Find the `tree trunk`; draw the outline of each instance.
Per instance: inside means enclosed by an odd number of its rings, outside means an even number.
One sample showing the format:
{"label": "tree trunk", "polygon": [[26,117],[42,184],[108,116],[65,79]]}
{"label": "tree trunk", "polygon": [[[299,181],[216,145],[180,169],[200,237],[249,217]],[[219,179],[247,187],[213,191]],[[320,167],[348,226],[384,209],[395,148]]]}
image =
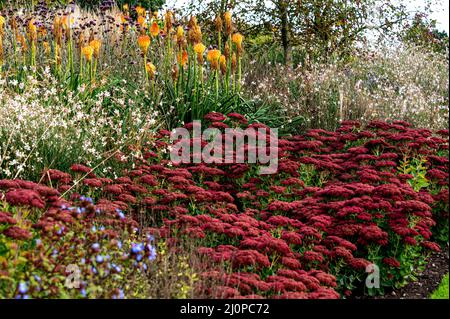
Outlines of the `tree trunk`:
{"label": "tree trunk", "polygon": [[283,49],[284,57],[284,62],[286,66],[290,66],[292,63],[292,52],[289,37],[288,13],[288,1],[283,0],[279,2],[279,9],[281,24],[281,29],[280,27],[281,35],[281,40]]}

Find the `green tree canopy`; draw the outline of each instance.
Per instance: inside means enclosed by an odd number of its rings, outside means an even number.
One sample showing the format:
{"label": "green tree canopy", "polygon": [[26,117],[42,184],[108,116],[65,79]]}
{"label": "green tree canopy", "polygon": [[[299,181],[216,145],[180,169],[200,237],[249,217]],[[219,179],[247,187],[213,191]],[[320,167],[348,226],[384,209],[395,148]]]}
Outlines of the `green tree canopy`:
{"label": "green tree canopy", "polygon": [[[191,1],[189,7],[204,20],[212,21],[216,15],[221,14],[227,10],[232,10],[239,30],[249,37],[254,37],[262,35],[271,35],[282,47],[285,62],[289,63],[291,59],[291,47],[302,47],[310,60],[327,60],[332,57],[345,58],[351,55],[357,43],[365,42],[369,38],[398,38],[399,31],[410,16],[405,1],[377,0],[238,0],[214,0],[207,2]],[[427,3],[434,0],[426,0]]]}

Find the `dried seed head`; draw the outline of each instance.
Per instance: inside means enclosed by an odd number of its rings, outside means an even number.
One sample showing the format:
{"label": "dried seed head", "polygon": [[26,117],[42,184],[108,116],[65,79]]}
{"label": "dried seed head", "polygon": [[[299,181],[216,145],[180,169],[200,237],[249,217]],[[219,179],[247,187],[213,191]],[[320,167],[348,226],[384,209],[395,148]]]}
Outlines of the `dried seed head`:
{"label": "dried seed head", "polygon": [[231,66],[232,73],[236,73],[235,72],[237,68],[237,58],[236,53],[233,53],[232,57]]}
{"label": "dried seed head", "polygon": [[173,26],[173,15],[171,11],[167,11],[165,14],[165,21],[164,19],[165,27],[165,31],[168,33],[172,30]]}
{"label": "dried seed head", "polygon": [[172,68],[172,78],[174,82],[176,82],[178,78],[178,68],[177,64],[174,64]]}
{"label": "dried seed head", "polygon": [[226,57],[225,55],[221,55],[219,59],[220,68],[221,72],[223,75],[226,74],[227,70],[227,62]]}
{"label": "dried seed head", "polygon": [[220,16],[217,16],[214,22],[215,23],[216,31],[218,32],[222,32],[223,30],[223,21]]}
{"label": "dried seed head", "polygon": [[226,11],[224,15],[225,25],[227,35],[231,35],[233,27],[232,24],[232,15],[230,11]]}

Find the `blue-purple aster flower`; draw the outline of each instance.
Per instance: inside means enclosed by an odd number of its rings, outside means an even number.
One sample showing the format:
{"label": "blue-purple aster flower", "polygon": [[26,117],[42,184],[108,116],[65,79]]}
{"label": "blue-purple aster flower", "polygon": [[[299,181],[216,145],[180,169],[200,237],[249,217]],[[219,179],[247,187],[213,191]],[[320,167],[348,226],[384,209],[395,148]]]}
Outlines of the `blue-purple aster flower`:
{"label": "blue-purple aster flower", "polygon": [[131,252],[135,254],[137,254],[143,251],[144,249],[144,244],[142,243],[136,243],[138,244],[133,243],[131,248]]}
{"label": "blue-purple aster flower", "polygon": [[123,290],[119,289],[118,291],[119,292],[112,295],[112,299],[124,299],[124,294]]}
{"label": "blue-purple aster flower", "polygon": [[122,210],[118,209],[116,209],[116,211],[121,219],[124,219],[125,217],[125,215]]}
{"label": "blue-purple aster flower", "polygon": [[20,282],[18,287],[18,291],[22,294],[25,294],[28,290],[28,284],[24,282]]}
{"label": "blue-purple aster flower", "polygon": [[156,248],[154,246],[148,245],[150,246],[149,248],[150,254],[148,258],[151,261],[155,260],[157,255]]}

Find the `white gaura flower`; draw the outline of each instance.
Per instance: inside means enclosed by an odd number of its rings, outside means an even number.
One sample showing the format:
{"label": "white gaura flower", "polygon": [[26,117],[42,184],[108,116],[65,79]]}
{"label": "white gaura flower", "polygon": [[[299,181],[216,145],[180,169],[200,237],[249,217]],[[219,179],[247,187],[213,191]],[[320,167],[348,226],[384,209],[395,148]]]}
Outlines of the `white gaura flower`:
{"label": "white gaura flower", "polygon": [[[120,89],[114,91],[114,99],[110,101],[113,113],[101,106],[95,106],[96,102],[106,96],[112,96],[109,91],[99,89],[99,98],[95,96],[84,100],[81,94],[61,94],[63,89],[51,76],[38,81],[35,87],[25,86],[23,92],[19,93],[9,89],[13,87],[10,83],[5,82],[6,88],[1,87],[0,102],[0,157],[0,179],[13,177],[26,178],[34,178],[40,175],[44,167],[57,167],[63,163],[89,162],[96,166],[104,160],[104,154],[108,154],[127,145],[134,144],[155,125],[154,119],[143,112],[145,108],[137,102],[131,116],[135,121],[123,121],[121,110],[123,106],[118,101],[125,104],[125,96]],[[128,158],[125,153],[123,159]],[[103,169],[102,165],[99,170]]]}

